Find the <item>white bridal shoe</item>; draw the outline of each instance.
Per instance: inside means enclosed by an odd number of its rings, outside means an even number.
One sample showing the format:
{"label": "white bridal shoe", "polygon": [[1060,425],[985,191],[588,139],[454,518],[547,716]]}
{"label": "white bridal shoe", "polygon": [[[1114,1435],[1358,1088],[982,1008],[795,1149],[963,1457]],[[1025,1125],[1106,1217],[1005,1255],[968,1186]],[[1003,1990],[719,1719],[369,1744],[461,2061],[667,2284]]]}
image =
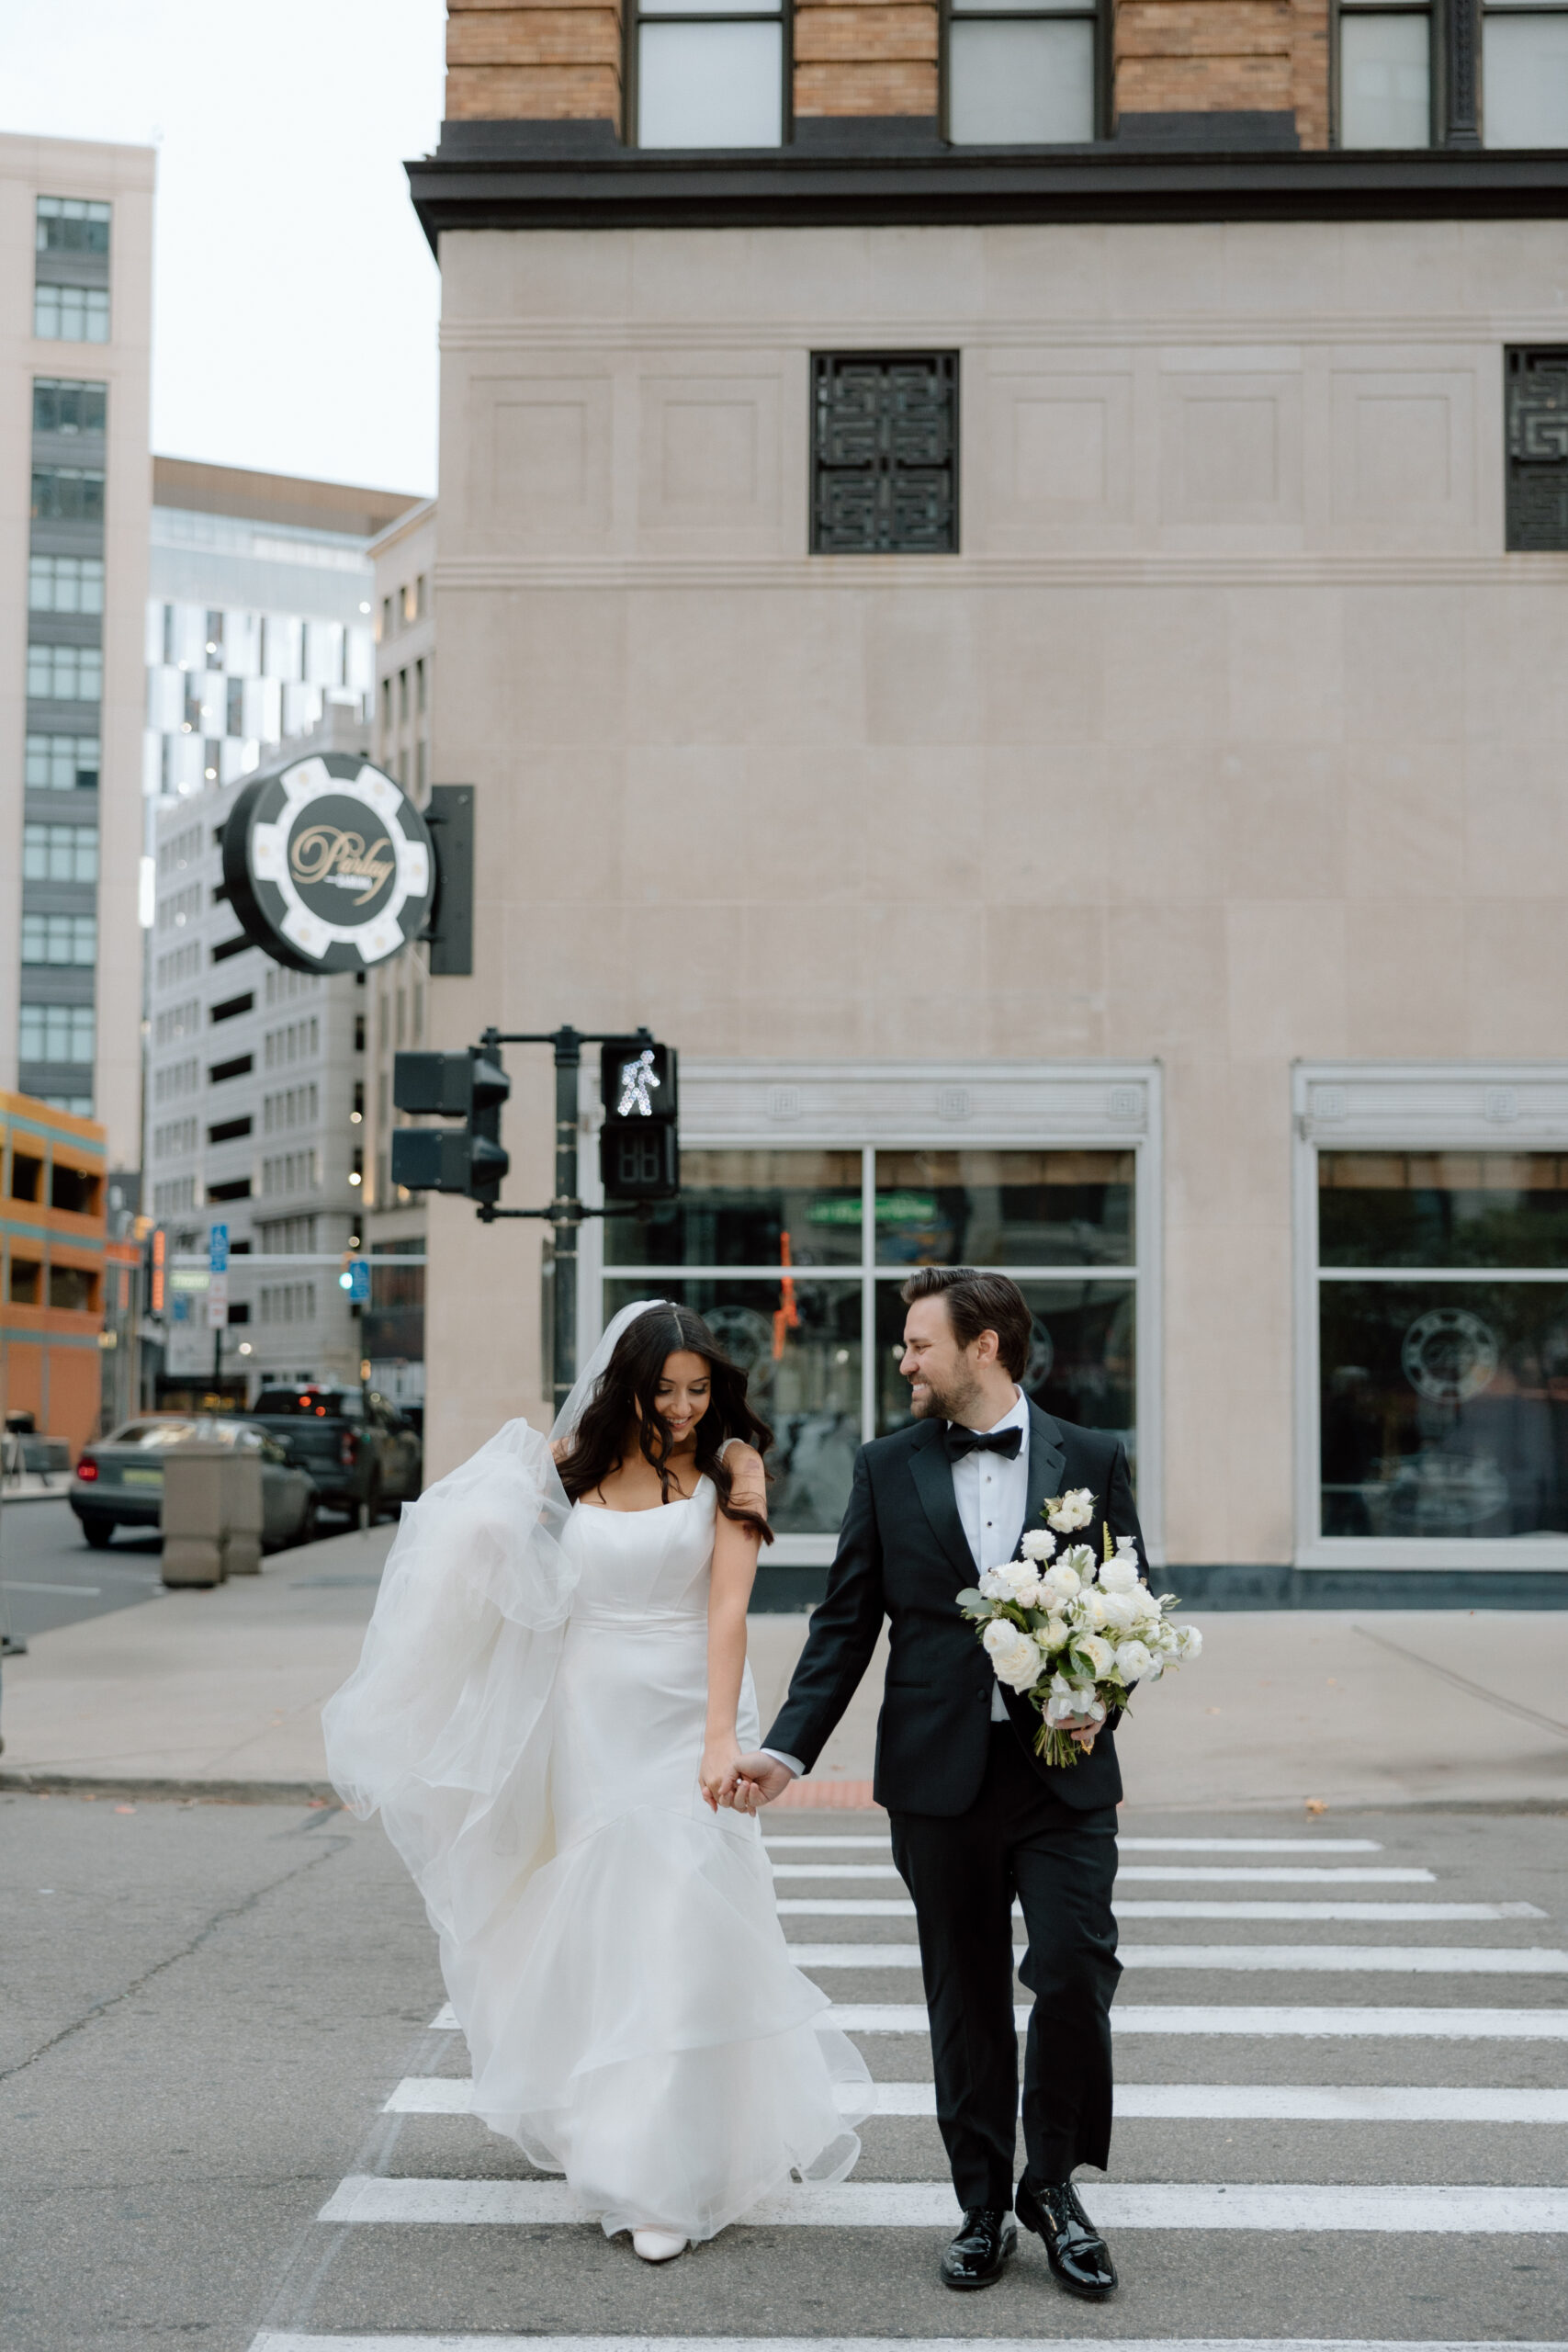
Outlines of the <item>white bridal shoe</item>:
{"label": "white bridal shoe", "polygon": [[687,2248],[687,2239],[671,2232],[656,2228],[637,2228],[631,2233],[634,2250],[640,2258],[650,2263],[661,2263],[676,2257]]}

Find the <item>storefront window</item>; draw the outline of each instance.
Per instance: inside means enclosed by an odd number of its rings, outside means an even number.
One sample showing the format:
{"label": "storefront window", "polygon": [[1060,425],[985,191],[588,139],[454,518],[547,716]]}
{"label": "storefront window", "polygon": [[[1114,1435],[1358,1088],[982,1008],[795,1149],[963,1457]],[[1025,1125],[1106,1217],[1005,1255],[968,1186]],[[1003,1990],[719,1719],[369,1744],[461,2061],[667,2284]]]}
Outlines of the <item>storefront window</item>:
{"label": "storefront window", "polygon": [[1318,1158],[1319,1301],[1322,1534],[1326,1537],[1506,1538],[1568,1531],[1568,1157],[1550,1152],[1392,1153],[1323,1151]]}
{"label": "storefront window", "polygon": [[1134,1200],[1136,1154],[1131,1150],[685,1148],[682,1196],[644,1222],[616,1216],[604,1223],[604,1318],[637,1295],[668,1295],[699,1311],[749,1374],[754,1403],[776,1433],[770,1516],[780,1535],[829,1537],[838,1530],[860,1443],[908,1419],[908,1389],[897,1368],[905,1311],[898,1288],[913,1265],[965,1263],[1011,1272],[1034,1310],[1034,1340],[1024,1387],[1047,1412],[1118,1433],[1136,1459]]}

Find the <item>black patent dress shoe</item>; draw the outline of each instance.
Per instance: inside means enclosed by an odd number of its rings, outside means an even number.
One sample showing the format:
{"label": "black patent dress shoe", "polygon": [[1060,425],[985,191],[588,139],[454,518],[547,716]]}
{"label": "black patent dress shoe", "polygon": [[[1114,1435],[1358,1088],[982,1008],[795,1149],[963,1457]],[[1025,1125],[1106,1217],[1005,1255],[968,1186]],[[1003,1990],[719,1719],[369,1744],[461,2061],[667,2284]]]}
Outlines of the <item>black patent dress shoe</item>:
{"label": "black patent dress shoe", "polygon": [[962,2227],[949,2245],[942,2260],[941,2274],[944,2285],[956,2290],[979,2290],[999,2279],[1005,2263],[1016,2251],[1018,2240],[1014,2216],[1005,2209],[973,2208],[965,2210]]}
{"label": "black patent dress shoe", "polygon": [[1043,2238],[1052,2273],[1067,2290],[1086,2300],[1105,2300],[1119,2283],[1108,2248],[1085,2212],[1071,2181],[1047,2187],[1032,2183],[1026,2179],[1019,2183],[1016,2198],[1018,2221]]}

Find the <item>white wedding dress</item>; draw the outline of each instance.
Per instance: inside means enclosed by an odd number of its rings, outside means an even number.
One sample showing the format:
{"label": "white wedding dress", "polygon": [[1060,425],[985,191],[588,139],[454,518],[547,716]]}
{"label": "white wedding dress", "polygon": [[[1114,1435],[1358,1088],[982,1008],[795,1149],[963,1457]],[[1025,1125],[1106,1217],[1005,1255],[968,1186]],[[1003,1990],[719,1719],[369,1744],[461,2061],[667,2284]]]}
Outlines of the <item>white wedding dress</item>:
{"label": "white wedding dress", "polygon": [[[706,1707],[706,1610],[716,1498],[705,1477],[692,1498],[634,1513],[567,1504],[543,1437],[516,1421],[403,1514],[358,1669],[323,1714],[333,1778],[356,1813],[377,1810],[426,1897],[452,2004],[473,2059],[473,2110],[541,2168],[562,2173],[606,2233],[653,2226],[695,2241],[711,2237],[790,2178],[841,2179],[854,2164],[871,2097],[864,2061],[824,2018],[828,1998],[789,1962],[757,1821],[705,1805],[698,1784]],[[749,1668],[737,1726],[743,1749],[760,1737]]]}

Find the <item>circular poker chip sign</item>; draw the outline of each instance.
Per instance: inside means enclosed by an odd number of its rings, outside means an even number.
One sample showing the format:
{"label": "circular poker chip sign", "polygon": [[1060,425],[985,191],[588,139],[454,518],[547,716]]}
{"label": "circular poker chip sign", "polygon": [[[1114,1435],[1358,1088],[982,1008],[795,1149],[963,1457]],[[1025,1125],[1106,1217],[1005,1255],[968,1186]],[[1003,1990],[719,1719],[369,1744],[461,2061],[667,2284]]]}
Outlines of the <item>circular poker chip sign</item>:
{"label": "circular poker chip sign", "polygon": [[1484,1391],[1498,1371],[1502,1353],[1496,1336],[1481,1317],[1466,1307],[1446,1307],[1430,1310],[1411,1323],[1403,1340],[1401,1360],[1404,1375],[1418,1394],[1434,1402],[1462,1403]]}
{"label": "circular poker chip sign", "polygon": [[392,778],[357,755],[325,752],[310,757],[243,790],[223,828],[223,873],[231,901],[247,935],[273,959],[290,967],[321,974],[381,964],[422,933],[430,912],[437,867],[430,831],[419,809]]}

